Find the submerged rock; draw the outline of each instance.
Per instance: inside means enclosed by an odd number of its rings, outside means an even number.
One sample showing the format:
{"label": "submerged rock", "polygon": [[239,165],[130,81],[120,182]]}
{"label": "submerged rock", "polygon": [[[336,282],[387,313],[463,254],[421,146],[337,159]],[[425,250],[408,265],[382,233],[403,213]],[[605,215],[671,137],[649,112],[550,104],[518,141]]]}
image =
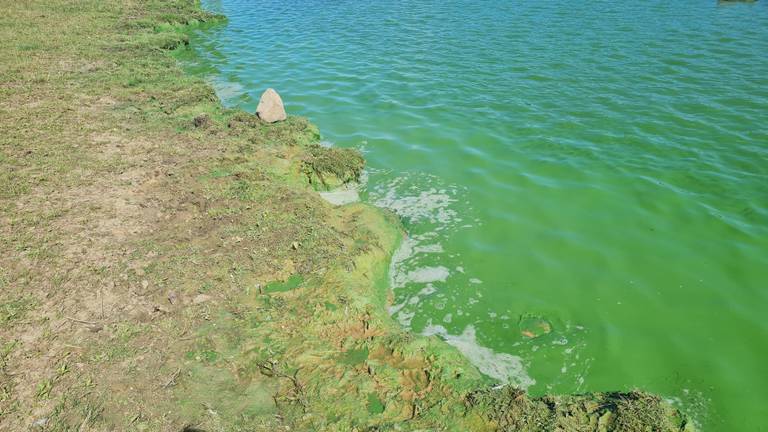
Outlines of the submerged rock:
{"label": "submerged rock", "polygon": [[262,95],[256,110],[257,115],[264,121],[270,123],[285,120],[287,117],[282,100],[278,93],[273,88],[268,88]]}
{"label": "submerged rock", "polygon": [[542,317],[531,315],[521,315],[518,325],[519,325],[521,335],[527,338],[533,339],[551,333],[552,329],[551,323]]}

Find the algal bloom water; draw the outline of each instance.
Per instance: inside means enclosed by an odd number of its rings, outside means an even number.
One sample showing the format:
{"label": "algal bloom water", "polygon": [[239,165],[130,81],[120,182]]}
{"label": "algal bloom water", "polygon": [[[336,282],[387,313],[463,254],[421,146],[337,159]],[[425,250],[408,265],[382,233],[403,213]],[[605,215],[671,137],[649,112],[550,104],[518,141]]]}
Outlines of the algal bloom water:
{"label": "algal bloom water", "polygon": [[188,68],[207,77],[225,103],[253,111],[264,88],[279,89],[289,113],[308,116],[334,145],[363,148],[369,164],[368,179],[361,198],[399,213],[411,234],[392,262],[393,317],[412,331],[438,335],[459,349],[486,374],[538,394],[642,388],[665,396],[693,415],[704,431],[753,431],[768,427],[763,415],[768,393],[768,320],[768,19],[768,3],[726,4],[713,1],[651,1],[533,2],[469,0],[297,2],[223,0],[204,3],[230,17],[227,25],[193,34]]}

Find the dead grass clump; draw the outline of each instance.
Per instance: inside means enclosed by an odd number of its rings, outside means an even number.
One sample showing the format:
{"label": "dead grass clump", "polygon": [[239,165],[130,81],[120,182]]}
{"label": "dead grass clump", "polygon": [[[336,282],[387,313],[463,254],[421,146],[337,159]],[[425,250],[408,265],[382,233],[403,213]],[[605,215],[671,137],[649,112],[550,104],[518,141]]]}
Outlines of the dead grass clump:
{"label": "dead grass clump", "polygon": [[315,144],[307,148],[308,155],[303,160],[302,167],[309,183],[315,188],[328,190],[346,184],[359,181],[365,162],[359,150],[348,148],[330,148]]}

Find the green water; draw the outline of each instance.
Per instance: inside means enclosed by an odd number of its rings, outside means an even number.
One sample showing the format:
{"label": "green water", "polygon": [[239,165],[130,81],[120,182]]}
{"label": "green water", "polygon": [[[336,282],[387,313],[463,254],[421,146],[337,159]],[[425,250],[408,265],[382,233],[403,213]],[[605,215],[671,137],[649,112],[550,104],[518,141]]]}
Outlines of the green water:
{"label": "green water", "polygon": [[370,166],[362,199],[393,209],[403,217],[411,236],[392,262],[393,316],[413,331],[439,335],[460,349],[486,373],[539,394],[641,388],[661,394],[692,414],[705,431],[767,431],[768,393],[768,2],[728,5],[710,1],[629,1],[551,2],[436,0],[305,2],[224,0],[206,2],[207,7],[229,15],[229,25],[193,34],[188,68],[209,78],[226,104],[253,110],[263,89],[273,87],[282,93],[289,113],[307,116],[319,126],[329,144],[363,148]]}

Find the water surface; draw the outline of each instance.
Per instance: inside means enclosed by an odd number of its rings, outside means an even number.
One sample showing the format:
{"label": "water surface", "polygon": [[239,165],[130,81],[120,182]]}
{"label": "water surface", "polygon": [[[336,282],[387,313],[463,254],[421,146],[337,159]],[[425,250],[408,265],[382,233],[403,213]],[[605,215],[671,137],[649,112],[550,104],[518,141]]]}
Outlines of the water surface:
{"label": "water surface", "polygon": [[253,111],[264,88],[273,87],[282,93],[289,112],[309,117],[333,145],[363,148],[370,167],[364,199],[396,210],[412,235],[392,262],[393,316],[415,332],[438,334],[467,354],[485,373],[541,394],[641,388],[664,395],[694,415],[705,431],[758,431],[767,429],[768,365],[768,3],[726,5],[711,1],[569,1],[531,2],[494,0],[310,1],[260,1],[226,0],[205,2],[206,6],[229,15],[228,25],[194,34],[188,68],[209,78],[226,104]]}

